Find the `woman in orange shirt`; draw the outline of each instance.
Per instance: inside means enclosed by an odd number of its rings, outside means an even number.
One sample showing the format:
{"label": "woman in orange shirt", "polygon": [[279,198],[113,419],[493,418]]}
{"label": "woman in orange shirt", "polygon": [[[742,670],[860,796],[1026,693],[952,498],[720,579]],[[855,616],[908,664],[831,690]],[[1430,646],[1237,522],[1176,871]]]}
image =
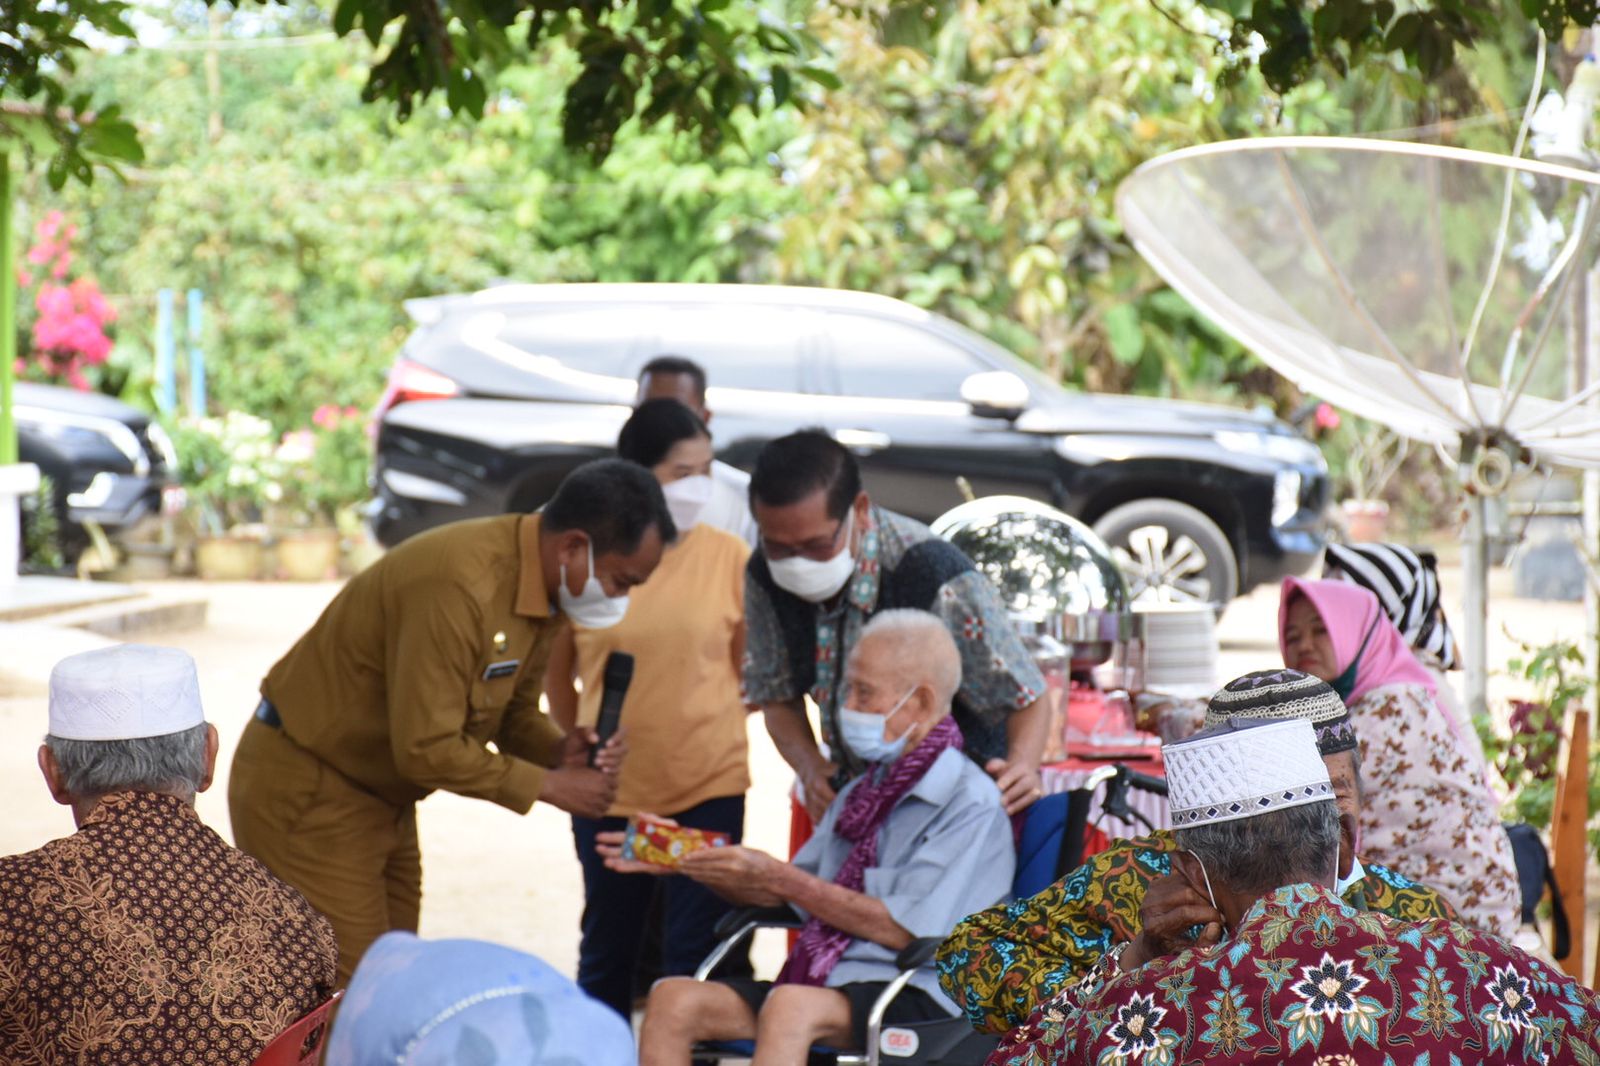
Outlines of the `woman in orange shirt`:
{"label": "woman in orange shirt", "polygon": [[742,838],[745,798],[749,783],[745,708],[740,693],[740,664],[744,643],[743,588],[749,546],[738,537],[696,520],[711,495],[712,442],[704,422],[678,400],[660,399],[641,404],[618,435],[618,456],[649,468],[660,482],[680,534],[649,581],[632,591],[627,615],[615,627],[593,631],[574,626],[557,638],[545,682],[552,715],[565,728],[596,721],[606,658],[614,651],[634,655],[634,674],[621,713],[631,749],[620,776],[616,801],[604,819],[572,818],[586,894],[577,982],[584,991],[628,1017],[632,1003],[635,971],[655,895],[661,894],[663,975],[691,974],[714,944],[713,927],[730,905],[685,878],[637,878],[607,870],[594,847],[596,833],[623,828],[628,815],[643,812],[669,816],[683,825],[729,833],[735,843]]}

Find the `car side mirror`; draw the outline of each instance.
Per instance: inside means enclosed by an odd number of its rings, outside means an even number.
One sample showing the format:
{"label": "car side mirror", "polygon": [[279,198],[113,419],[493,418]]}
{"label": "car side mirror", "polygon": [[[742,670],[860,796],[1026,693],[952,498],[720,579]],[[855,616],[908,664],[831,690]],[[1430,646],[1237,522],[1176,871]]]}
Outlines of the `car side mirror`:
{"label": "car side mirror", "polygon": [[1008,371],[992,371],[973,374],[961,382],[960,397],[977,417],[1015,419],[1025,411],[1031,398],[1028,386],[1020,376]]}

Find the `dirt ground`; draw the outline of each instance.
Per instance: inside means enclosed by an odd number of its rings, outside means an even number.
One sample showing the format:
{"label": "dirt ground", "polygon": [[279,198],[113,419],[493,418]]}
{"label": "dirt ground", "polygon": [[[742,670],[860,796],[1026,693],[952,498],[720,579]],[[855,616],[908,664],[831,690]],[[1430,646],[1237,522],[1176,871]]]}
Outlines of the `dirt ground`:
{"label": "dirt ground", "polygon": [[[419,818],[424,860],[423,935],[476,937],[502,942],[536,954],[569,973],[575,970],[582,891],[569,823],[563,812],[540,806],[525,818],[487,803],[439,793],[422,803]],[[204,629],[157,639],[196,656],[208,715],[222,734],[218,782],[198,800],[201,816],[226,837],[229,833],[225,796],[227,764],[239,733],[257,703],[257,683],[266,670],[315,619],[338,586],[293,584],[193,585],[210,600],[210,619]],[[45,678],[51,662],[87,643],[81,635],[0,628],[0,803],[8,813],[0,822],[0,855],[24,851],[73,831],[69,811],[52,803],[35,769],[35,752],[46,725]],[[747,842],[776,854],[786,854],[789,774],[757,719],[751,719],[752,788],[748,799]],[[1512,600],[1508,574],[1496,574],[1492,592],[1491,661],[1500,665],[1514,649],[1502,627],[1531,642],[1582,634],[1582,613],[1578,605]],[[1224,677],[1279,664],[1275,641],[1276,590],[1269,587],[1233,604],[1222,623]],[[763,934],[756,951],[757,971],[771,975],[781,959],[782,943],[776,934]],[[1490,691],[1501,698],[1515,691],[1508,678],[1495,677]],[[1457,603],[1455,573],[1446,573],[1447,603]]]}

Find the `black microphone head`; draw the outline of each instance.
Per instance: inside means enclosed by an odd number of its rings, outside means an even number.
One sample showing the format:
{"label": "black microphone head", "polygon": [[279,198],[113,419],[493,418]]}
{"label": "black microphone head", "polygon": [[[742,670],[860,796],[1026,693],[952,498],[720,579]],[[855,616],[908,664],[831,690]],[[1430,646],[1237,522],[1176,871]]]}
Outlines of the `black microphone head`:
{"label": "black microphone head", "polygon": [[614,651],[608,655],[603,672],[603,685],[609,689],[625,690],[631,683],[635,663],[634,656],[628,653]]}

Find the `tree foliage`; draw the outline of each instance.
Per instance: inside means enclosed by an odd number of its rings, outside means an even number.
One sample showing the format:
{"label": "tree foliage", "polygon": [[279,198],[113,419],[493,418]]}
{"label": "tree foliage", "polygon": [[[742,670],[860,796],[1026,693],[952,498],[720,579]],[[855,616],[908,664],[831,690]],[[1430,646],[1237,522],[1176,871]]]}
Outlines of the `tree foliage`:
{"label": "tree foliage", "polygon": [[[523,281],[784,281],[880,291],[955,316],[1083,389],[1290,402],[1287,386],[1156,280],[1122,237],[1112,202],[1117,183],[1146,158],[1196,142],[1271,132],[1348,132],[1402,125],[1439,113],[1433,102],[1414,105],[1403,74],[1365,74],[1338,84],[1312,82],[1280,98],[1255,71],[1218,86],[1223,67],[1204,10],[1190,0],[1104,4],[1086,0],[964,0],[945,9],[936,30],[888,5],[818,9],[806,30],[834,56],[841,79],[816,109],[735,116],[737,140],[710,154],[667,121],[624,123],[602,163],[565,150],[562,93],[584,66],[576,50],[551,46],[540,63],[508,63],[479,123],[460,123],[443,107],[420,108],[402,125],[383,108],[360,107],[366,46],[344,40],[231,52],[212,97],[196,51],[138,51],[90,58],[82,71],[110,99],[136,100],[155,121],[145,133],[150,159],[120,182],[28,196],[30,211],[62,207],[82,228],[82,252],[119,310],[112,382],[148,404],[155,289],[203,290],[214,407],[265,414],[279,432],[304,427],[320,404],[370,406],[407,331],[404,299],[480,288],[505,277]],[[1448,91],[1489,103],[1516,97],[1527,66],[1527,24],[1507,24],[1504,41],[1472,57],[1488,66]],[[204,31],[204,9],[172,15],[169,31],[188,41]],[[324,26],[315,12],[281,18],[271,31],[300,36]],[[1502,128],[1472,127],[1480,147],[1508,140]],[[225,40],[265,32],[259,24],[228,25]]]}
{"label": "tree foliage", "polygon": [[1421,0],[1417,3],[1392,0],[1324,0],[1315,4],[1298,0],[1202,0],[1228,22],[1219,51],[1229,62],[1228,76],[1255,64],[1271,88],[1284,93],[1314,77],[1319,68],[1330,68],[1342,74],[1362,64],[1396,64],[1415,72],[1426,82],[1449,76],[1463,53],[1496,40],[1507,21],[1537,23],[1553,41],[1570,26],[1588,27],[1600,17],[1598,0],[1520,0],[1516,5],[1489,0]]}
{"label": "tree foliage", "polygon": [[[37,176],[23,203],[30,214],[59,207],[80,226],[80,251],[119,310],[110,380],[113,390],[149,405],[156,290],[199,288],[206,301],[205,338],[214,410],[242,409],[269,417],[279,431],[301,428],[322,403],[370,407],[410,325],[401,304],[408,298],[479,289],[506,277],[524,281],[756,279],[789,193],[767,157],[794,134],[783,123],[740,123],[746,148],[712,153],[666,129],[625,130],[602,165],[564,151],[560,126],[561,88],[581,60],[557,48],[546,63],[505,70],[501,91],[478,124],[460,123],[438,108],[420,110],[404,125],[361,103],[363,47],[352,41],[230,52],[215,100],[207,92],[200,53],[153,50],[92,57],[83,70],[110,98],[135,99],[160,120],[146,131],[148,162],[117,181],[46,195]],[[213,109],[221,117],[221,136],[213,142],[207,130]],[[177,20],[174,31],[192,36],[204,23]],[[289,35],[316,27],[313,23],[277,27]]]}
{"label": "tree foliage", "polygon": [[[803,153],[792,159],[805,207],[785,223],[778,266],[789,279],[884,292],[957,317],[1086,389],[1220,398],[1267,397],[1289,404],[1292,390],[1158,280],[1123,238],[1113,204],[1117,185],[1143,161],[1175,149],[1221,139],[1278,133],[1346,133],[1408,125],[1446,112],[1446,99],[1480,112],[1526,89],[1516,83],[1531,63],[1527,24],[1509,23],[1494,43],[1489,73],[1466,68],[1444,85],[1418,88],[1404,72],[1366,70],[1340,82],[1310,81],[1285,95],[1274,93],[1260,70],[1230,70],[1205,7],[1187,0],[1112,4],[1083,0],[958,0],[931,36],[910,40],[888,31],[895,8],[884,4],[820,10],[811,27],[833,54],[843,82],[805,122]],[[1504,130],[1472,128],[1481,145],[1505,146]]]}
{"label": "tree foliage", "polygon": [[89,91],[73,82],[89,33],[118,38],[134,36],[125,18],[128,6],[118,0],[8,0],[0,6],[0,144],[21,143],[48,158],[47,175],[52,187],[60,188],[70,177],[91,183],[95,163],[137,162],[143,156],[134,125],[122,116],[117,102],[104,101],[91,109]]}
{"label": "tree foliage", "polygon": [[[566,51],[565,80],[544,88],[562,100],[560,129],[563,146],[601,160],[613,149],[619,129],[632,120],[666,123],[697,138],[702,152],[713,155],[729,140],[738,141],[742,120],[804,99],[807,86],[833,86],[836,77],[819,62],[814,42],[776,6],[713,0],[472,0],[330,0],[333,32],[364,38],[370,48],[362,99],[385,102],[402,122],[433,97],[452,115],[482,118],[506,89],[499,73],[545,60],[552,46]],[[136,37],[128,16],[137,8],[123,0],[12,0],[0,5],[0,139],[21,141],[49,156],[48,179],[57,189],[71,176],[92,183],[94,163],[139,162],[142,152],[138,133],[120,111],[122,99],[98,91],[91,111],[89,81],[76,76],[90,37],[118,44]],[[259,7],[290,9],[295,0],[259,0]],[[136,101],[147,121],[157,118]]]}

